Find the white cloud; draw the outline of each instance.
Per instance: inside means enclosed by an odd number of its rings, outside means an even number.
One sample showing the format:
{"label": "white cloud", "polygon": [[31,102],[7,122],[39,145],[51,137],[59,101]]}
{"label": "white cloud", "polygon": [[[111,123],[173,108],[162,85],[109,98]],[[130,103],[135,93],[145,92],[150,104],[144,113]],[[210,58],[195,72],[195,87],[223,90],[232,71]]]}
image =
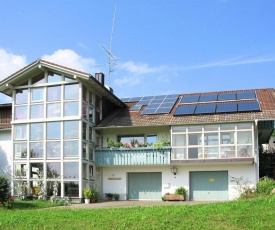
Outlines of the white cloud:
{"label": "white cloud", "polygon": [[27,65],[26,58],[25,56],[20,55],[16,55],[12,53],[0,48],[0,80],[4,79],[3,78],[7,77]]}
{"label": "white cloud", "polygon": [[124,77],[117,79],[114,80],[114,84],[118,86],[119,87],[132,87],[137,85],[141,82],[141,78],[136,76],[131,76],[133,77]]}
{"label": "white cloud", "polygon": [[91,73],[97,72],[96,68],[95,67],[96,63],[95,59],[89,58],[85,58],[79,55],[74,51],[69,49],[61,49],[54,52],[54,53],[50,55],[46,55],[42,56],[42,59],[45,60],[68,67],[81,71]]}
{"label": "white cloud", "polygon": [[124,70],[133,74],[139,75],[140,74],[145,74],[159,72],[165,69],[165,67],[164,66],[154,67],[150,67],[148,64],[144,63],[136,63],[132,61],[129,61],[119,64],[118,68],[121,68],[119,69]]}

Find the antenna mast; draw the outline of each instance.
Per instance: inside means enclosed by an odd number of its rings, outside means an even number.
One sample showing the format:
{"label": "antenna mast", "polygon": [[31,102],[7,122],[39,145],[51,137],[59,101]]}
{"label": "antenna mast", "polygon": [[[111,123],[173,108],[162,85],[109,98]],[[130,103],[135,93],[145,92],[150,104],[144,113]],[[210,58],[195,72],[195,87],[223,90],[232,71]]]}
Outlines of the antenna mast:
{"label": "antenna mast", "polygon": [[112,43],[113,37],[114,27],[116,12],[116,6],[115,4],[113,19],[112,23],[112,27],[110,39],[109,50],[104,46],[105,45],[100,44],[101,48],[107,53],[108,57],[108,64],[107,62],[108,68],[108,73],[109,79],[108,79],[109,81],[108,82],[110,86],[110,77],[111,73],[115,70],[111,69],[111,65],[113,66],[117,65],[116,58],[112,53]]}

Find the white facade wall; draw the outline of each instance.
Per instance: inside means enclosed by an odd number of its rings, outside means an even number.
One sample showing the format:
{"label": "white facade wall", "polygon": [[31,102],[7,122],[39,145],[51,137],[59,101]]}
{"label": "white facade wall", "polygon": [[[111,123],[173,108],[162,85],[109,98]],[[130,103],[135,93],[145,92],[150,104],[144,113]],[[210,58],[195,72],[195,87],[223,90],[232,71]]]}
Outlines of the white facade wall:
{"label": "white facade wall", "polygon": [[11,130],[0,130],[0,175],[4,175],[7,176],[10,180],[11,175],[12,161],[12,149],[11,134]]}
{"label": "white facade wall", "polygon": [[[127,189],[128,185],[127,178],[127,173],[132,172],[162,172],[162,195],[168,192],[170,193],[174,193],[176,188],[181,186],[185,187],[188,191],[190,190],[189,185],[190,184],[189,177],[189,172],[196,171],[228,171],[228,184],[229,200],[235,199],[239,195],[236,189],[236,184],[230,177],[241,178],[245,181],[251,181],[250,186],[255,186],[257,182],[255,171],[255,164],[230,164],[212,165],[206,164],[208,165],[189,165],[175,166],[179,169],[176,175],[172,175],[170,168],[172,167],[171,165],[158,167],[154,166],[150,167],[141,167],[137,166],[129,167],[110,167],[102,168],[103,184],[103,195],[106,193],[116,193],[120,194],[120,200],[127,200]],[[189,192],[187,198],[186,200],[189,200]],[[104,199],[104,196],[101,197]]]}

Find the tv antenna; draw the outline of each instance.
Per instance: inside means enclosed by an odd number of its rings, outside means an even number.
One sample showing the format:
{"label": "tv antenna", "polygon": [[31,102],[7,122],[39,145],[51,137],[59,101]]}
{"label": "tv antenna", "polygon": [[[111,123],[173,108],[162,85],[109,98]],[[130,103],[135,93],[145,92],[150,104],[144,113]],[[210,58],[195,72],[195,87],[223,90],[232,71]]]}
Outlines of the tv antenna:
{"label": "tv antenna", "polygon": [[100,46],[104,51],[107,55],[108,57],[108,61],[107,66],[108,64],[108,68],[109,86],[110,84],[110,77],[111,73],[115,70],[111,67],[119,64],[117,64],[117,60],[116,58],[112,53],[112,43],[113,37],[114,27],[116,12],[116,6],[115,4],[113,19],[112,23],[112,27],[110,39],[109,49],[107,49],[104,45],[100,44]]}

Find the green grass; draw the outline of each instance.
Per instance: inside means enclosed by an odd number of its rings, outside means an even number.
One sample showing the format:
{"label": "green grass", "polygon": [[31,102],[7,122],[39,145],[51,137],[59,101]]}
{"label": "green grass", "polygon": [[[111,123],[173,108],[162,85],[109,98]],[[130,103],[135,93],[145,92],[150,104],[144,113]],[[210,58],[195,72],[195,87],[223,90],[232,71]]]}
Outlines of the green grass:
{"label": "green grass", "polygon": [[124,208],[102,209],[61,209],[57,208],[51,209],[45,209],[39,205],[40,209],[33,209],[30,206],[26,211],[19,208],[11,210],[0,210],[0,229],[147,229],[240,229],[275,229],[275,196],[271,197],[259,197],[252,199],[227,202],[196,205],[163,206]]}

